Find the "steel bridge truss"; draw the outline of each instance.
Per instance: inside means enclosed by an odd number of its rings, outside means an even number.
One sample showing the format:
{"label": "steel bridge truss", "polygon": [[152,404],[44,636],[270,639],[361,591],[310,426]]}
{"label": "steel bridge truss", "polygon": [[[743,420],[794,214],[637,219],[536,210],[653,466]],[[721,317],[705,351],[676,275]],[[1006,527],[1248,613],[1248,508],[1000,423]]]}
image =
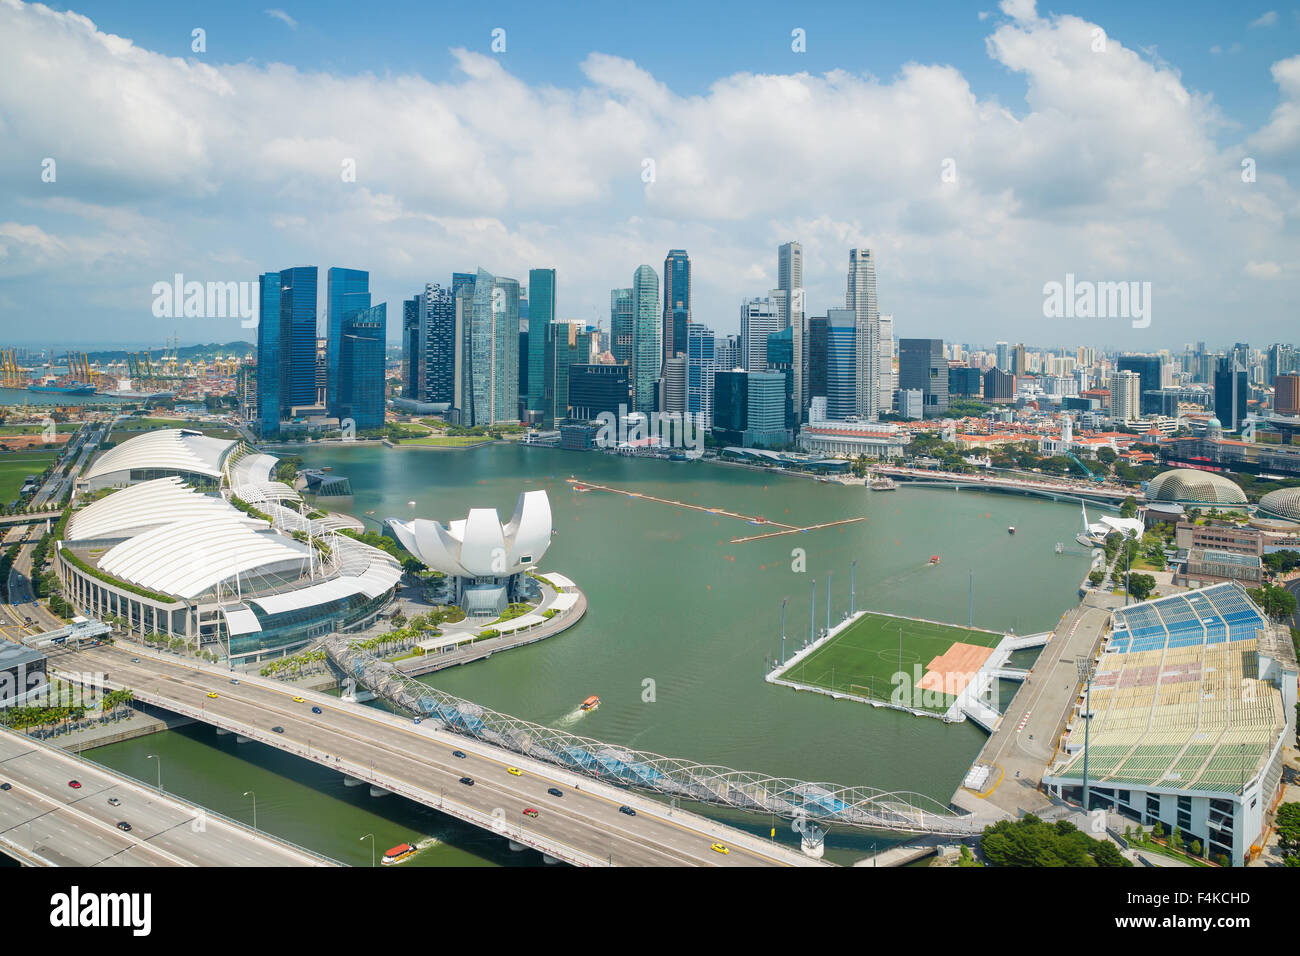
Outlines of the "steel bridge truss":
{"label": "steel bridge truss", "polygon": [[933,799],[917,793],[807,782],[709,765],[629,749],[561,731],[490,710],[478,704],[447,694],[401,673],[392,665],[337,638],[327,641],[327,656],[341,671],[391,705],[447,730],[613,785],[647,791],[696,802],[813,823],[823,827],[833,824],[872,829],[963,837],[978,834],[982,828],[970,817],[958,816]]}

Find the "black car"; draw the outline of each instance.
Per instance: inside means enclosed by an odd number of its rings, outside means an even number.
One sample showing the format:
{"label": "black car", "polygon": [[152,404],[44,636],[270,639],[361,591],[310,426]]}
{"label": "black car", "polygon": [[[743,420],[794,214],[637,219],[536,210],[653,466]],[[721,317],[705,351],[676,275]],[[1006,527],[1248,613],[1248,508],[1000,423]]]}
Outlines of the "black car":
{"label": "black car", "polygon": [[631,816],[636,816],[636,811],[629,806],[625,805],[619,807],[619,812]]}
{"label": "black car", "polygon": [[132,829],[131,825],[125,821],[121,821],[116,824],[117,828],[125,832],[130,832]]}
{"label": "black car", "polygon": [[459,783],[469,786],[473,786],[474,782],[473,778],[467,776],[459,778]]}
{"label": "black car", "polygon": [[468,756],[465,753],[459,750],[452,751],[452,754],[456,758],[464,759]]}
{"label": "black car", "polygon": [[560,789],[553,787],[547,789],[547,794],[557,797],[562,797],[563,793]]}
{"label": "black car", "polygon": [[5,782],[0,784],[0,791],[9,791],[11,788],[11,784]]}
{"label": "black car", "polygon": [[271,728],[272,732],[280,734],[284,734],[284,727],[276,725]]}
{"label": "black car", "polygon": [[312,706],[311,710],[313,714],[318,714],[318,715],[322,713],[322,709],[318,706]]}

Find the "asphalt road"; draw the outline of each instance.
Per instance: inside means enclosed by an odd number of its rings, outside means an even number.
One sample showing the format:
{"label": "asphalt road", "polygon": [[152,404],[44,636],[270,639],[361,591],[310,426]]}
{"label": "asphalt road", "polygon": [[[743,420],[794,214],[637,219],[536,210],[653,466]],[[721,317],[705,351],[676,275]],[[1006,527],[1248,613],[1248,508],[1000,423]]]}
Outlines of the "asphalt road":
{"label": "asphalt road", "polygon": [[[325,861],[208,814],[197,807],[80,760],[51,746],[43,746],[19,734],[0,730],[0,782],[10,784],[10,790],[0,790],[0,842],[9,844],[21,856],[24,850],[59,866],[301,866],[326,865]],[[116,827],[120,821],[130,824],[129,833]],[[71,788],[72,779],[82,784],[80,788]]]}
{"label": "asphalt road", "polygon": [[[418,789],[422,803],[454,813],[458,808],[497,818],[496,831],[508,838],[521,832],[617,865],[662,866],[735,866],[812,864],[797,850],[738,831],[695,814],[449,733],[381,711],[242,674],[238,685],[232,684],[228,674],[143,654],[139,664],[131,664],[132,653],[107,646],[59,654],[50,661],[51,670],[107,673],[110,685],[131,687],[137,694],[153,692],[203,711],[204,719],[237,731],[241,726],[286,749],[323,763],[378,773],[409,791]],[[619,812],[622,804],[637,809],[635,818]],[[525,808],[539,810],[536,819],[521,816]],[[719,841],[730,851],[722,854],[710,846]],[[551,785],[563,791],[562,798],[546,793]],[[465,775],[475,780],[471,787],[458,782]],[[518,777],[507,772],[510,765],[522,771]],[[313,704],[322,708],[322,715],[311,714]],[[274,725],[283,727],[283,733],[268,733]],[[455,749],[467,754],[464,759],[453,756]]]}

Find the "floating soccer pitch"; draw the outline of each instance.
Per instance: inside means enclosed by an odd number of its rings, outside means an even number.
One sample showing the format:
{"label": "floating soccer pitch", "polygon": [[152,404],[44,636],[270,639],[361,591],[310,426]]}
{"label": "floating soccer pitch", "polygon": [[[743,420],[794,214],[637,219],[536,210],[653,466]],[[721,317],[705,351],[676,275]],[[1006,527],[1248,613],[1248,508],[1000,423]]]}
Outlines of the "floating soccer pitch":
{"label": "floating soccer pitch", "polygon": [[805,689],[887,703],[913,710],[945,713],[1005,635],[987,630],[956,626],[921,619],[865,612],[846,627],[799,655],[784,668],[773,672],[772,678]]}

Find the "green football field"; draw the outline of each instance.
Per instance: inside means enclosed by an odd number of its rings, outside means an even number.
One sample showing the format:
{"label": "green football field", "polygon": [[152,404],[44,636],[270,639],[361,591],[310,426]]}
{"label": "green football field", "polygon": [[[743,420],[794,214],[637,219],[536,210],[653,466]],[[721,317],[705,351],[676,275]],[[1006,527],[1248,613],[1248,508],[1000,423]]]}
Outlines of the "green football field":
{"label": "green football field", "polygon": [[8,503],[16,498],[26,476],[34,474],[39,475],[57,456],[57,452],[49,450],[0,453],[0,502]]}
{"label": "green football field", "polygon": [[[902,670],[908,675],[907,686],[911,686],[915,667],[919,665],[922,675],[931,659],[943,654],[956,642],[992,648],[1003,638],[1001,634],[906,618],[867,613],[846,630],[779,676],[793,682],[862,697],[889,700],[895,688],[894,676],[900,669],[900,628]],[[940,694],[943,703],[932,702],[926,709],[945,710],[954,698]]]}

